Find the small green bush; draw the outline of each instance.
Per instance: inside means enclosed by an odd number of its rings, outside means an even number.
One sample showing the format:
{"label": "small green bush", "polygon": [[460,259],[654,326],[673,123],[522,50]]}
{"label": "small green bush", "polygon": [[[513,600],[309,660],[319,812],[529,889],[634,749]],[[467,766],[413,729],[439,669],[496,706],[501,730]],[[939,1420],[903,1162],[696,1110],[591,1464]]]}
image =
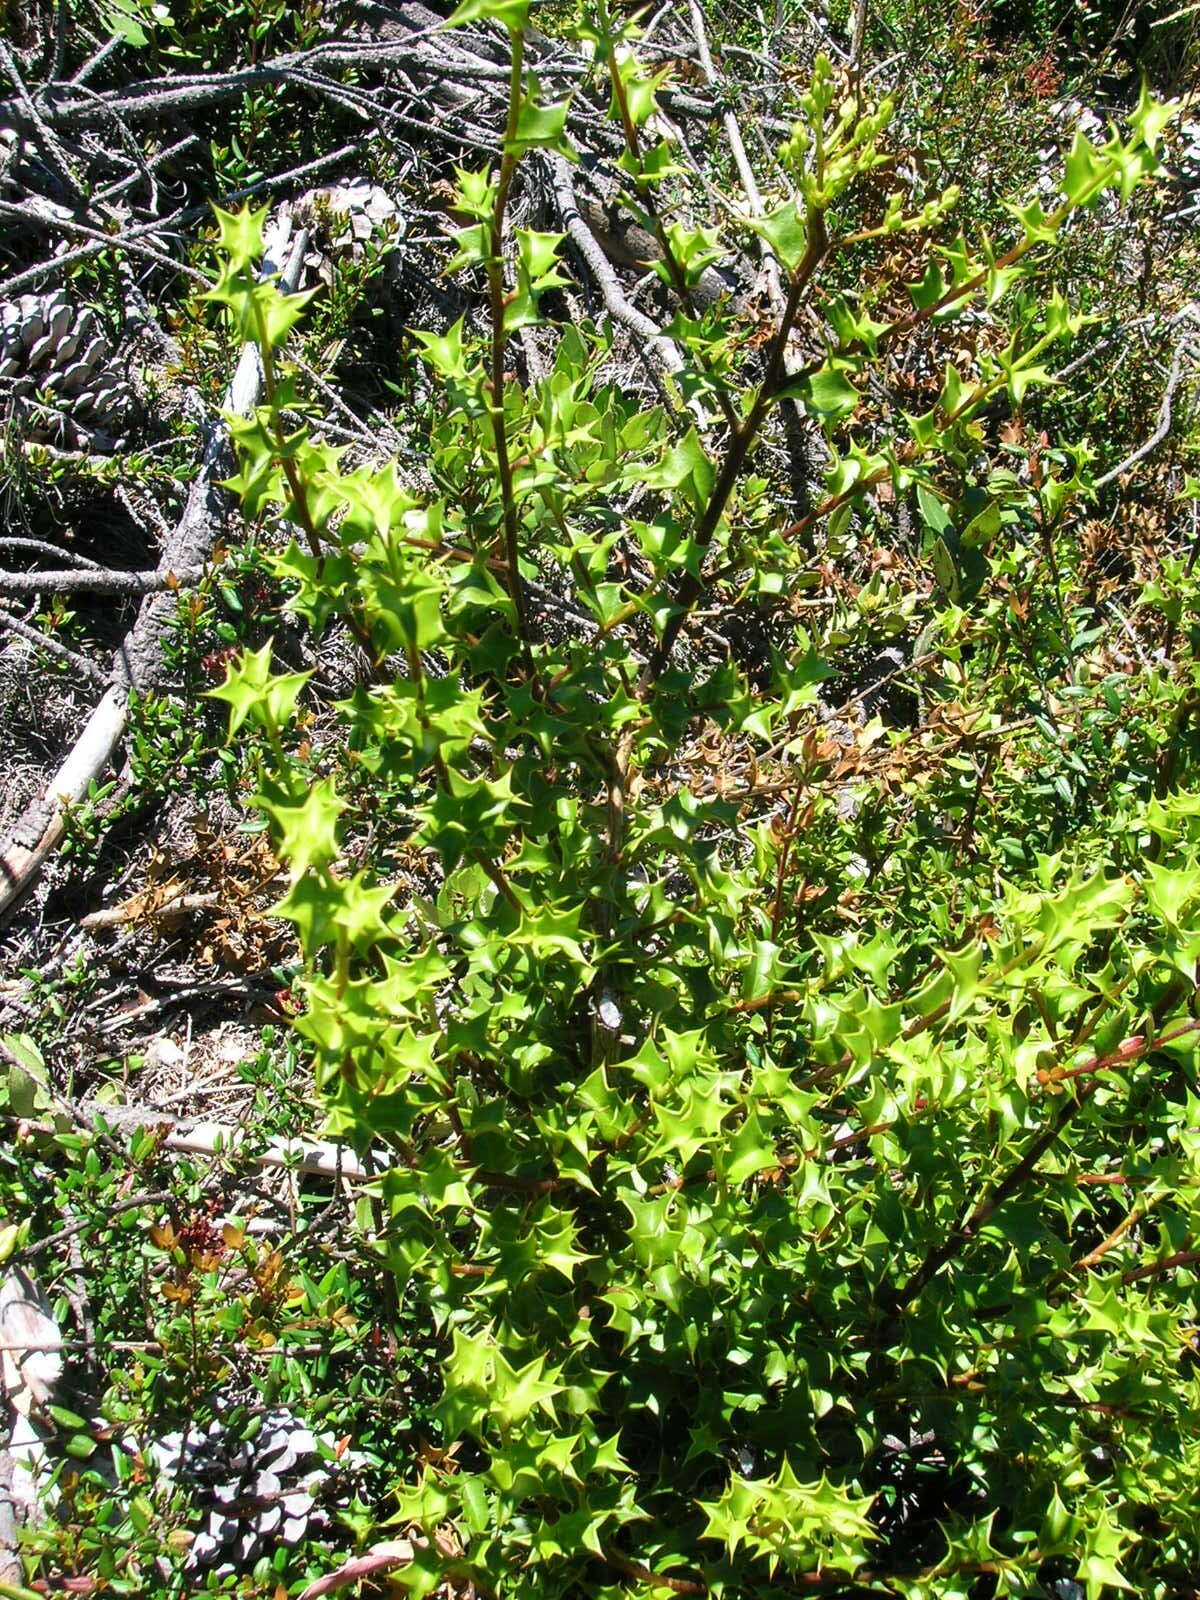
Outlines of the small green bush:
{"label": "small green bush", "polygon": [[[1177,788],[1195,669],[1139,686],[1099,664],[1085,613],[1064,610],[1054,540],[1088,490],[1086,449],[1047,444],[1034,471],[1004,465],[988,430],[1047,377],[1047,351],[1079,323],[1047,278],[1063,223],[1111,189],[1126,197],[1151,174],[1166,110],[1143,96],[1125,138],[1074,141],[1056,203],[1015,205],[1009,245],[947,233],[955,195],[892,195],[865,219],[863,189],[884,158],[892,107],[859,102],[821,59],[782,159],[788,185],[751,229],[779,267],[787,302],[766,344],[730,304],[672,324],[684,361],[661,407],[647,409],[601,381],[605,333],[562,326],[550,375],[522,387],[505,354],[563,280],[560,235],[506,227],[516,168],[543,151],[572,158],[567,104],[544,104],[522,68],[526,0],[467,0],[457,18],[498,18],[512,38],[510,115],[496,163],[458,176],[458,269],[487,281],[490,327],[418,336],[445,400],[430,446],[439,499],[410,493],[393,468],[342,470],[336,451],[282,422],[295,397],[282,347],[304,304],[254,279],[262,215],[220,216],[226,267],[214,297],[263,351],[268,404],[236,428],[247,511],[281,510],[298,537],[276,564],[311,626],[348,625],[371,671],[341,707],[344,758],[295,749],[305,673],[275,673],[269,647],[244,655],[215,694],[263,739],[260,799],[291,880],[278,912],[296,925],[308,965],[304,1036],[336,1134],[393,1152],[360,1221],[408,1305],[440,1332],[439,1438],[397,1476],[397,1520],[421,1533],[399,1581],[420,1596],[448,1577],[489,1596],[890,1594],[918,1598],[1060,1592],[1180,1594],[1198,1567],[1196,1021],[1199,798]],[[887,729],[869,726],[839,750],[820,734],[818,687],[832,670],[786,605],[753,679],[706,646],[697,618],[717,605],[784,603],[807,583],[812,539],[832,563],[888,497],[916,508],[924,601],[861,590],[846,639],[911,630],[936,667],[935,759],[888,769],[863,814],[849,793]],[[682,300],[721,243],[659,212],[679,173],[652,130],[656,83],[603,14],[580,27],[610,85],[632,203],[663,244],[662,277]],[[795,404],[825,438],[828,471],[809,515],[789,520],[753,467],[781,403]],[[945,361],[926,410],[907,410],[886,393],[889,374],[969,313],[990,330]],[[1198,623],[1196,578],[1179,562],[1146,600],[1189,642]],[[854,275],[881,239],[904,239],[920,264],[900,285]],[[583,627],[539,628],[526,585],[555,585]],[[1086,796],[1086,740],[1111,763],[1103,806]],[[819,356],[793,361],[788,337],[802,317],[820,329]],[[1054,704],[1038,674],[1049,651],[1069,674]]]}

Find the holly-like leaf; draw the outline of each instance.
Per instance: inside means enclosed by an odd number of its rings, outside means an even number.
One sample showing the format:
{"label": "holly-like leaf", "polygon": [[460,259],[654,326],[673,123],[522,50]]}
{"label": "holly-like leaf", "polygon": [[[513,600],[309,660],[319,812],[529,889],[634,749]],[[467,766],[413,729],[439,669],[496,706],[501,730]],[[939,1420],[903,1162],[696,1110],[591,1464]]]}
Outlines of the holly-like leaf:
{"label": "holly-like leaf", "polygon": [[642,470],[642,479],[648,486],[671,489],[683,488],[698,509],[706,504],[715,480],[715,470],[696,429],[692,426],[681,440],[669,450],[657,465]]}
{"label": "holly-like leaf", "polygon": [[852,1571],[867,1557],[869,1542],[877,1537],[869,1515],[873,1499],[840,1487],[824,1477],[815,1482],[801,1483],[786,1458],[775,1477],[758,1479],[733,1475],[718,1500],[698,1504],[708,1518],[704,1536],[719,1541],[732,1557],[743,1547],[764,1558],[772,1574],[779,1567],[795,1572],[820,1571],[826,1564]]}
{"label": "holly-like leaf", "polygon": [[293,878],[303,875],[312,867],[327,865],[335,859],[339,851],[337,823],[347,806],[338,794],[332,778],[324,778],[313,784],[301,800],[274,800],[266,796],[260,797],[260,805],[273,820],[278,834],[280,858],[286,863]]}
{"label": "holly-like leaf", "polygon": [[265,224],[271,208],[265,205],[257,209],[247,206],[236,212],[225,211],[214,205],[213,210],[218,226],[218,245],[233,272],[243,272],[261,259],[265,248],[264,237]]}
{"label": "holly-like leaf", "polygon": [[421,347],[425,358],[444,379],[461,379],[466,377],[471,369],[471,365],[464,339],[464,318],[460,318],[443,336],[419,330],[415,331],[414,336]]}
{"label": "holly-like leaf", "polygon": [[297,673],[273,675],[271,671],[273,642],[269,641],[256,651],[244,651],[237,661],[227,666],[225,683],[208,693],[209,698],[225,702],[230,707],[229,732],[231,737],[249,719],[273,731],[280,729],[292,720],[300,692],[312,674],[311,669]]}
{"label": "holly-like leaf", "polygon": [[1096,147],[1083,133],[1078,131],[1066,159],[1063,186],[1064,197],[1069,204],[1086,208],[1093,204],[1115,172],[1111,157]]}
{"label": "holly-like leaf", "polygon": [[1129,116],[1129,124],[1135,135],[1150,151],[1156,151],[1163,132],[1181,110],[1181,102],[1160,102],[1152,95],[1147,81],[1143,80],[1137,106]]}
{"label": "holly-like leaf", "polygon": [[834,425],[852,415],[859,403],[859,394],[850,381],[845,369],[838,365],[828,364],[815,373],[788,387],[782,393],[799,398],[807,411],[828,425]]}
{"label": "holly-like leaf", "polygon": [[766,240],[772,251],[787,272],[794,273],[804,258],[810,243],[810,232],[806,213],[797,201],[789,201],[764,217],[750,220],[748,225]]}
{"label": "holly-like leaf", "polygon": [[524,97],[520,105],[514,138],[508,147],[514,154],[522,154],[534,149],[550,149],[570,160],[578,160],[573,144],[565,138],[566,121],[570,110],[570,100],[543,105],[529,97]]}
{"label": "holly-like leaf", "polygon": [[722,1159],[726,1178],[732,1184],[738,1184],[776,1165],[778,1158],[774,1141],[762,1124],[756,1108],[752,1108],[724,1150]]}
{"label": "holly-like leaf", "polygon": [[[635,127],[643,127],[658,108],[658,92],[670,75],[670,68],[665,68],[655,72],[648,72],[630,50],[619,50],[615,56],[615,68],[619,78],[626,111]],[[612,113],[614,120],[621,120],[619,106],[614,102]]]}

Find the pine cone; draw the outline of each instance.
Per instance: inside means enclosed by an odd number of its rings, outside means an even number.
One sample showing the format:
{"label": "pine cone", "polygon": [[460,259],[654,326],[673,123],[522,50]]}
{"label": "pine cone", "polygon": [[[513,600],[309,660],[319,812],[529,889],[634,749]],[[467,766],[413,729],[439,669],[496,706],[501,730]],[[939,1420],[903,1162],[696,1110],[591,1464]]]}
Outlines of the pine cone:
{"label": "pine cone", "polygon": [[15,422],[28,437],[75,447],[111,448],[133,408],[133,391],[113,363],[113,347],[95,312],[60,290],[45,295],[27,294],[16,300],[0,302],[0,392],[7,393]]}
{"label": "pine cone", "polygon": [[335,261],[346,256],[358,261],[364,257],[368,242],[384,252],[393,249],[405,233],[404,213],[383,188],[364,179],[358,178],[309,191],[296,202],[292,212],[296,221],[309,229],[315,246],[306,258],[306,262],[326,284],[331,285],[336,274]]}
{"label": "pine cone", "polygon": [[203,1528],[192,1541],[187,1568],[193,1573],[212,1568],[222,1575],[247,1572],[260,1555],[281,1543],[290,1547],[330,1526],[329,1505],[364,1459],[352,1450],[335,1459],[332,1437],[315,1435],[290,1411],[281,1407],[267,1413],[257,1434],[251,1440],[239,1439],[218,1418],[207,1427],[171,1434],[153,1444],[149,1451],[164,1478],[186,1485],[198,1510],[206,1514]]}

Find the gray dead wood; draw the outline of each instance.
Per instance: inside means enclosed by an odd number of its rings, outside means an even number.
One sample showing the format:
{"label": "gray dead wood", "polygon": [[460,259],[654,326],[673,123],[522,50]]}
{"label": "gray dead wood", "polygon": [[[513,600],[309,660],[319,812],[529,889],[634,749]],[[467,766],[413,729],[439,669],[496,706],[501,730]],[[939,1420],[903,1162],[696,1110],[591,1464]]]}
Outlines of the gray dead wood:
{"label": "gray dead wood", "polygon": [[[110,1134],[122,1135],[144,1129],[163,1132],[162,1148],[178,1153],[212,1157],[262,1170],[289,1170],[300,1175],[357,1183],[365,1182],[393,1164],[393,1157],[382,1147],[367,1151],[364,1157],[338,1142],[314,1137],[274,1137],[251,1155],[244,1153],[247,1126],[197,1118],[179,1118],[151,1107],[126,1107],[82,1102],[69,1106],[71,1119],[79,1129],[87,1131],[101,1123]],[[36,1257],[68,1236],[65,1230],[21,1247],[16,1254],[22,1260]],[[131,1197],[128,1208],[159,1203],[157,1194]],[[31,1131],[54,1131],[50,1122],[28,1124]]]}
{"label": "gray dead wood", "polygon": [[564,158],[551,155],[548,159],[554,194],[565,230],[584,261],[609,314],[614,320],[647,341],[647,347],[664,373],[674,375],[682,369],[683,363],[677,347],[648,316],[630,304],[603,247],[581,212],[570,167]]}
{"label": "gray dead wood", "polygon": [[204,570],[200,564],[177,570],[158,569],[142,571],[71,569],[36,571],[25,573],[0,571],[0,593],[19,595],[43,593],[89,593],[139,596],[173,589],[199,580]]}
{"label": "gray dead wood", "polygon": [[[109,765],[125,733],[131,691],[145,692],[154,684],[162,666],[162,645],[177,612],[176,595],[170,589],[147,598],[113,661],[111,685],[90,717],[73,749],[33,804],[24,812],[0,850],[0,916],[7,913],[32,884],[43,864],[62,838],[68,809],[80,802]],[[183,513],[167,541],[157,568],[160,579],[201,567],[227,520],[232,499],[218,484],[234,470],[227,428],[216,422],[210,428],[199,472],[191,487]],[[246,344],[226,394],[223,409],[243,416],[251,413],[258,400],[263,372],[255,346]],[[279,271],[291,239],[290,208],[283,208],[268,240],[264,276]],[[288,293],[296,289],[307,242],[303,235],[293,244],[282,273],[281,285]]]}
{"label": "gray dead wood", "polygon": [[1151,435],[1121,461],[1096,480],[1096,488],[1103,488],[1114,482],[1153,452],[1171,433],[1175,396],[1189,364],[1194,365],[1200,357],[1200,338],[1195,330],[1200,327],[1200,303],[1193,302],[1175,314],[1171,321],[1176,325],[1182,321],[1189,324],[1176,340],[1161,402],[1156,426]]}
{"label": "gray dead wood", "polygon": [[52,636],[43,633],[0,607],[0,631],[6,631],[24,640],[32,646],[68,664],[83,677],[103,691],[108,687],[108,676],[88,658],[68,648]]}
{"label": "gray dead wood", "polygon": [[23,1571],[17,1552],[18,1532],[13,1487],[13,1464],[6,1442],[0,1453],[0,1582],[12,1585],[21,1585],[23,1578]]}

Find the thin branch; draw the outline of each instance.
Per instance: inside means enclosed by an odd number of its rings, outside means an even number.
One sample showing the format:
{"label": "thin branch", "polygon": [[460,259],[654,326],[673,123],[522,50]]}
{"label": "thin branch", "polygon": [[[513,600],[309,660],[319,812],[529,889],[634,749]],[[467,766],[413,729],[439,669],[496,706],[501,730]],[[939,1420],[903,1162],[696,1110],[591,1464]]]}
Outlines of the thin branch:
{"label": "thin branch", "polygon": [[1066,1099],[1058,1112],[1032,1142],[1022,1157],[998,1183],[982,1197],[964,1219],[930,1252],[888,1303],[892,1309],[901,1310],[911,1303],[946,1264],[956,1256],[971,1242],[1004,1202],[1025,1185],[1042,1156],[1052,1147],[1073,1117],[1086,1105],[1096,1087],[1094,1082],[1084,1086],[1077,1099]]}
{"label": "thin branch", "polygon": [[1158,1276],[1170,1269],[1182,1266],[1193,1266],[1200,1262],[1200,1250],[1184,1249],[1170,1254],[1137,1268],[1131,1269],[1122,1275],[1122,1283],[1127,1285],[1147,1277]]}
{"label": "thin branch", "polygon": [[132,1210],[164,1205],[172,1199],[172,1191],[162,1190],[139,1193],[98,1209],[87,1217],[66,1226],[53,1233],[19,1248],[14,1254],[18,1259],[30,1259],[88,1230],[102,1225],[116,1216]]}
{"label": "thin branch", "polygon": [[708,1586],[701,1581],[681,1578],[655,1571],[642,1563],[634,1561],[624,1556],[610,1546],[603,1550],[603,1559],[612,1567],[623,1575],[655,1588],[663,1588],[680,1595],[703,1596],[708,1594]]}
{"label": "thin branch", "polygon": [[56,174],[67,190],[77,202],[83,198],[80,182],[69,166],[58,141],[47,125],[40,110],[35,104],[5,43],[0,39],[0,62],[16,90],[18,100],[24,114],[40,136],[39,153]]}
{"label": "thin branch", "polygon": [[564,158],[554,155],[548,158],[554,194],[566,232],[584,260],[602,298],[605,308],[613,319],[646,341],[646,348],[667,376],[672,377],[682,370],[683,362],[677,347],[652,319],[629,303],[617,277],[597,240],[580,213],[571,170]]}
{"label": "thin branch", "polygon": [[122,37],[114,32],[77,71],[69,81],[74,86],[83,85],[123,43]]}
{"label": "thin branch", "polygon": [[517,161],[514,145],[520,112],[525,39],[523,29],[512,29],[509,98],[500,166],[489,230],[489,246],[486,264],[491,328],[491,355],[487,397],[503,522],[503,542],[508,590],[513,606],[516,631],[527,672],[533,672],[525,597],[520,569],[519,522],[504,407],[506,334],[504,326],[506,306],[503,254],[506,213]]}
{"label": "thin branch", "polygon": [[1167,1197],[1164,1191],[1150,1198],[1138,1202],[1106,1237],[1101,1243],[1074,1263],[1069,1272],[1082,1273],[1096,1265],[1122,1242],[1129,1230],[1145,1219],[1151,1210]]}
{"label": "thin branch", "polygon": [[868,0],[856,0],[853,23],[848,70],[853,78],[857,78],[861,70],[868,8]]}
{"label": "thin branch", "polygon": [[1185,357],[1195,358],[1196,351],[1192,338],[1186,333],[1177,340],[1154,431],[1145,441],[1120,462],[1096,480],[1096,488],[1103,488],[1118,479],[1155,450],[1166,438],[1172,427],[1174,397],[1182,379]]}
{"label": "thin branch", "polygon": [[[45,203],[28,200],[19,204],[0,200],[0,216],[35,224],[43,229],[88,241],[91,247],[86,253],[94,254],[103,251],[124,251],[165,267],[209,288],[212,283],[203,272],[174,258],[158,248],[144,243],[129,230],[107,233],[59,214],[60,207],[49,215]],[[1,289],[9,296],[27,281],[42,275],[41,267],[32,269],[0,285]],[[68,259],[66,255],[56,257],[42,267],[60,266]]]}
{"label": "thin branch", "polygon": [[[0,842],[0,917],[7,913],[31,885],[45,860],[63,838],[68,807],[79,802],[106,768],[126,731],[131,690],[149,687],[161,669],[163,640],[177,612],[170,588],[143,601],[137,619],[114,656],[111,682],[64,761]],[[227,431],[222,425],[210,431],[197,475],[190,487],[184,510],[166,543],[157,571],[163,575],[188,571],[206,558],[228,503],[218,484],[230,467]],[[291,236],[290,210],[285,207],[274,223],[263,266],[264,276],[282,270],[281,289],[289,293],[298,286],[304,251],[294,246],[284,260]],[[254,346],[246,344],[224,397],[224,410],[248,416],[257,403],[263,372]],[[44,575],[33,580],[45,584]]]}
{"label": "thin branch", "polygon": [[0,607],[0,629],[25,640],[65,663],[103,691],[108,687],[109,679],[107,674],[86,657],[70,649],[54,638],[39,631]]}
{"label": "thin branch", "polygon": [[1055,1117],[1046,1125],[1014,1167],[978,1201],[972,1210],[924,1260],[890,1302],[894,1309],[901,1309],[915,1299],[939,1271],[975,1238],[1003,1203],[1019,1191],[1031,1177],[1038,1161],[1053,1145],[1075,1115],[1086,1106],[1100,1084],[1100,1073],[1105,1069],[1136,1059],[1167,1043],[1200,1030],[1200,1020],[1191,1020],[1159,1035],[1139,1035],[1125,1041],[1116,1049],[1073,1068],[1054,1068],[1037,1074],[1040,1083],[1060,1083],[1068,1079],[1079,1079],[1082,1085],[1076,1098],[1066,1098]]}
{"label": "thin branch", "polygon": [[[692,537],[703,562],[751,451],[786,373],[787,344],[800,305],[810,281],[828,247],[824,214],[815,209],[809,217],[807,250],[796,268],[769,352],[765,372],[749,414],[729,440],[723,464]],[[639,679],[639,692],[645,693],[662,673],[686,619],[712,580],[701,572],[699,576],[688,575],[679,586],[675,608],[649,664]]]}
{"label": "thin branch", "polygon": [[0,548],[8,549],[27,550],[60,560],[65,557],[74,561],[79,567],[95,570],[103,570],[100,563],[75,552],[66,551],[48,541],[35,538],[0,533]]}
{"label": "thin branch", "polygon": [[78,593],[108,593],[140,596],[169,590],[197,582],[204,574],[204,567],[187,567],[178,572],[157,569],[139,571],[68,569],[22,573],[0,571],[0,593],[27,595],[45,592]]}

